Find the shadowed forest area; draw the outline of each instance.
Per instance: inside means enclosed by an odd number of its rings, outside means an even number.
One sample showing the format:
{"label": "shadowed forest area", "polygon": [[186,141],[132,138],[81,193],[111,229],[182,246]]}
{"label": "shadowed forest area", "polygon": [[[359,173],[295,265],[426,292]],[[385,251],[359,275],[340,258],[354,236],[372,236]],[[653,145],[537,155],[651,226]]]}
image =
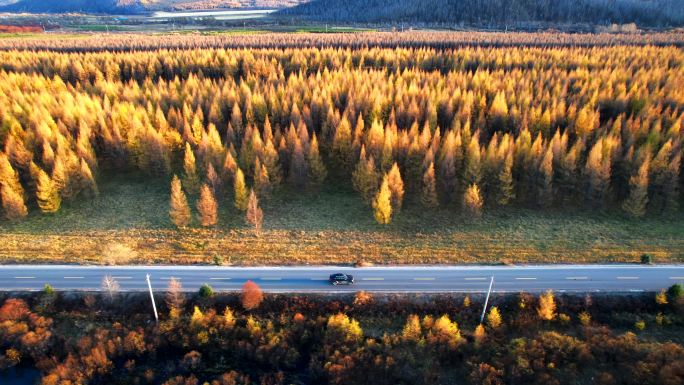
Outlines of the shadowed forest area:
{"label": "shadowed forest area", "polygon": [[97,384],[231,385],[236,384],[393,384],[643,384],[674,385],[684,382],[683,309],[681,286],[657,294],[561,296],[548,292],[537,297],[525,293],[493,296],[483,324],[479,324],[483,298],[460,295],[422,296],[375,296],[362,292],[346,297],[262,295],[257,285],[247,283],[241,294],[213,294],[209,288],[196,295],[182,294],[180,282],[173,280],[166,292],[156,294],[161,311],[159,324],[154,323],[146,295],[111,292],[88,294],[55,293],[50,289],[21,298],[5,297],[0,304],[0,369],[35,367],[42,373],[41,385],[90,383]]}

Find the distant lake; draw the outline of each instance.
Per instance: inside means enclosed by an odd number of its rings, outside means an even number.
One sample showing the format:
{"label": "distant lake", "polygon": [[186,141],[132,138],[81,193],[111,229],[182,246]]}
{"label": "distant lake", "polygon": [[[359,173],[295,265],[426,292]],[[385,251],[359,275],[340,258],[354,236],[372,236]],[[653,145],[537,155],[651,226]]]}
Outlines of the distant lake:
{"label": "distant lake", "polygon": [[233,10],[211,11],[193,11],[171,12],[164,12],[162,11],[153,13],[151,18],[189,18],[212,17],[218,19],[228,20],[229,19],[251,19],[264,17],[276,11],[275,9],[268,9],[264,10]]}
{"label": "distant lake", "polygon": [[31,368],[12,368],[5,371],[0,372],[0,384],[5,385],[35,385],[38,381],[40,377],[40,373],[36,370]]}

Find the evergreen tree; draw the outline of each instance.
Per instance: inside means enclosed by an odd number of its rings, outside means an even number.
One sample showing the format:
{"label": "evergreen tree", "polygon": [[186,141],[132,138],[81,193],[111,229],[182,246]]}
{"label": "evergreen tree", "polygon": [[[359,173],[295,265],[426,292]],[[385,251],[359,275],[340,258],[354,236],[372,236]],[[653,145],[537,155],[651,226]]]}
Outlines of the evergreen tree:
{"label": "evergreen tree", "polygon": [[556,316],[556,306],[553,292],[550,290],[540,296],[539,300],[539,304],[537,312],[541,319],[548,321],[553,320]]}
{"label": "evergreen tree", "polygon": [[482,213],[483,200],[481,195],[480,190],[477,184],[471,184],[466,191],[464,195],[463,201],[463,205],[467,213],[473,218],[477,219],[481,217]]}
{"label": "evergreen tree", "polygon": [[500,170],[498,177],[497,194],[497,203],[502,206],[508,205],[515,197],[515,192],[513,184],[512,165],[513,167],[513,157],[511,153],[508,153],[505,158]]}
{"label": "evergreen tree", "polygon": [[261,164],[261,163],[258,157],[255,162],[254,183],[254,187],[260,196],[264,197],[268,196],[271,192],[271,183],[270,183],[268,171],[265,165]]}
{"label": "evergreen tree", "polygon": [[585,173],[587,180],[587,198],[594,207],[603,207],[610,185],[611,167],[610,158],[610,154],[607,154],[607,149],[604,149],[604,140],[599,140],[592,148],[589,154],[585,167]]}
{"label": "evergreen tree", "polygon": [[340,122],[339,126],[336,129],[332,147],[333,157],[335,168],[338,173],[343,176],[349,176],[351,173],[351,165],[353,160],[352,145],[352,138],[351,125],[345,114]]}
{"label": "evergreen tree", "polygon": [[0,151],[0,185],[4,185],[20,196],[24,196],[24,190],[20,182],[19,178],[19,174],[12,166],[8,158],[5,153]]}
{"label": "evergreen tree", "polygon": [[43,213],[54,213],[60,210],[61,204],[61,199],[57,187],[50,177],[44,171],[34,164],[32,162],[31,167],[32,174],[36,184],[36,198],[38,206]]}
{"label": "evergreen tree", "polygon": [[235,175],[234,182],[234,202],[235,206],[238,210],[243,211],[247,210],[248,200],[249,197],[245,181],[244,175],[241,169],[238,167]]}
{"label": "evergreen tree", "polygon": [[193,151],[189,143],[187,141],[185,144],[185,149],[183,167],[183,184],[188,192],[192,194],[196,193],[199,188],[199,177],[197,172],[196,163],[196,159]]}
{"label": "evergreen tree", "polygon": [[206,182],[212,190],[215,196],[221,195],[222,190],[222,182],[215,169],[212,163],[207,164]]}
{"label": "evergreen tree", "polygon": [[307,164],[301,140],[297,137],[294,141],[294,145],[290,161],[289,181],[293,186],[301,188],[307,185],[308,177]]}
{"label": "evergreen tree", "polygon": [[247,222],[253,226],[257,235],[260,234],[263,221],[263,212],[259,205],[258,199],[253,189],[250,192],[248,203],[248,206],[245,217]]}
{"label": "evergreen tree", "polygon": [[200,190],[200,196],[196,206],[198,211],[200,224],[205,227],[208,227],[216,225],[218,221],[218,205],[211,189],[207,184],[203,184]]}
{"label": "evergreen tree", "polygon": [[362,147],[360,159],[352,176],[353,186],[361,195],[364,201],[368,204],[370,204],[378,188],[378,182],[379,176],[376,170],[374,161],[372,156],[366,157],[365,151]]}
{"label": "evergreen tree", "polygon": [[192,216],[185,194],[182,189],[181,180],[174,174],[171,184],[171,193],[169,214],[172,222],[176,227],[182,228],[186,227],[190,224]]}
{"label": "evergreen tree", "polygon": [[502,322],[502,318],[499,310],[498,307],[494,306],[495,307],[492,307],[487,315],[487,325],[491,328],[495,330],[499,328],[501,326]]}
{"label": "evergreen tree", "polygon": [[398,164],[395,162],[389,172],[388,177],[389,187],[391,191],[391,195],[392,207],[395,213],[399,213],[402,208],[404,196],[404,184],[400,172]]}
{"label": "evergreen tree", "polygon": [[86,192],[87,196],[92,197],[99,195],[99,191],[91,170],[87,162],[83,159],[81,159],[80,162],[79,176],[80,186],[80,190]]}
{"label": "evergreen tree", "polygon": [[553,202],[554,194],[552,182],[553,180],[553,153],[550,147],[545,153],[538,167],[538,176],[537,180],[538,184],[538,204],[542,207],[550,207]]}
{"label": "evergreen tree", "polygon": [[435,172],[434,167],[434,163],[430,163],[425,172],[422,179],[421,202],[425,207],[430,208],[434,208],[438,207],[439,203],[436,188]]}
{"label": "evergreen tree", "polygon": [[384,175],[380,188],[377,193],[373,200],[372,205],[374,212],[374,216],[376,220],[379,224],[389,224],[391,221],[392,212],[391,197],[391,191],[389,187],[388,175]]}
{"label": "evergreen tree", "polygon": [[315,132],[314,134],[309,147],[309,151],[307,155],[308,169],[308,186],[311,188],[319,188],[323,183],[327,175],[327,170],[323,162],[319,152],[319,147]]}
{"label": "evergreen tree", "polygon": [[23,196],[19,194],[11,188],[9,184],[0,184],[0,200],[2,201],[2,205],[5,218],[11,221],[17,220],[26,217],[28,213],[28,211],[24,201]]}
{"label": "evergreen tree", "polygon": [[641,217],[645,214],[648,201],[649,169],[650,157],[646,155],[636,174],[631,176],[629,180],[630,191],[627,199],[623,202],[622,207],[625,212],[634,217]]}

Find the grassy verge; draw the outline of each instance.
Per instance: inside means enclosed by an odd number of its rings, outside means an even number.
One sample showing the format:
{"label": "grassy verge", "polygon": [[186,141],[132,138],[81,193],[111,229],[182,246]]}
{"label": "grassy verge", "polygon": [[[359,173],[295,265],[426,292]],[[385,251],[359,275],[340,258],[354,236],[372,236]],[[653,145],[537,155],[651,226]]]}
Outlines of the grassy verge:
{"label": "grassy verge", "polygon": [[525,209],[489,210],[481,221],[473,222],[452,211],[427,211],[410,202],[391,224],[383,227],[374,223],[370,210],[353,191],[331,187],[316,193],[282,192],[264,204],[265,221],[262,236],[257,238],[244,221],[242,214],[233,208],[227,193],[219,203],[221,208],[219,225],[212,229],[193,228],[181,231],[174,229],[168,218],[168,186],[166,182],[127,175],[102,178],[100,197],[65,205],[58,215],[44,216],[34,211],[26,220],[16,223],[0,222],[0,263],[55,262],[84,263],[210,263],[217,258],[231,264],[308,264],[353,263],[360,260],[375,263],[547,263],[636,262],[643,253],[652,254],[657,262],[684,262],[684,217],[632,220],[614,215],[572,211],[544,212]]}

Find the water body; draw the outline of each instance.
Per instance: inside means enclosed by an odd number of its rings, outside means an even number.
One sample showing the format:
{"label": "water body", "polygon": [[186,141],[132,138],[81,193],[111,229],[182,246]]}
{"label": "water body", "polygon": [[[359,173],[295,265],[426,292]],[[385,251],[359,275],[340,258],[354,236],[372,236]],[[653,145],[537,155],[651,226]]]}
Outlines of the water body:
{"label": "water body", "polygon": [[195,18],[210,17],[218,19],[228,19],[232,20],[262,18],[276,11],[275,9],[267,9],[263,10],[234,10],[212,11],[194,11],[172,12],[156,12],[151,15],[151,18],[156,19],[167,18]]}
{"label": "water body", "polygon": [[0,372],[0,384],[5,385],[33,385],[37,384],[40,377],[40,372],[32,368],[12,368],[5,371]]}

